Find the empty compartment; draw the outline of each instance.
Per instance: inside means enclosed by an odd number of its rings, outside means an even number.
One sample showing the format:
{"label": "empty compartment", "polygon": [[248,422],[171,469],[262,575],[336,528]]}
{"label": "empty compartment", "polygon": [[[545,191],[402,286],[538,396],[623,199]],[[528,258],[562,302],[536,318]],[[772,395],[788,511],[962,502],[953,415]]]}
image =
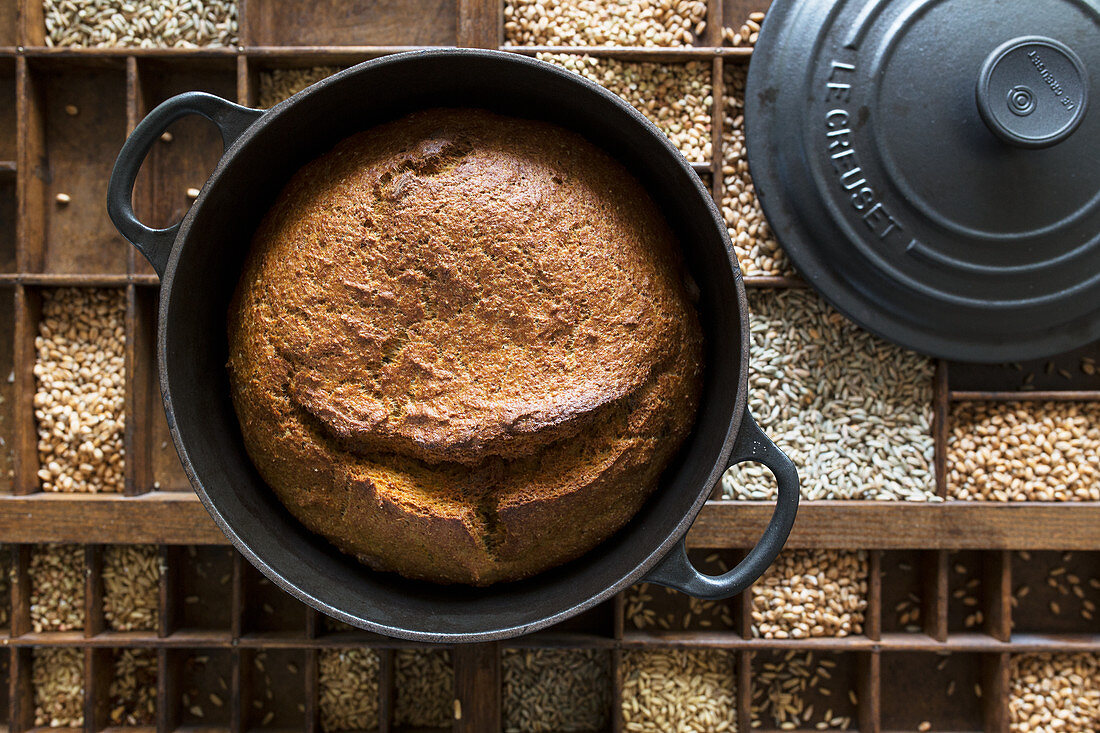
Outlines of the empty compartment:
{"label": "empty compartment", "polygon": [[17,21],[17,0],[0,0],[0,46],[13,46],[17,45],[17,30],[18,26]]}
{"label": "empty compartment", "polygon": [[[16,219],[17,215],[16,196],[16,176],[14,172],[0,168],[0,273],[14,272],[17,266],[16,255]],[[1,167],[4,161],[0,160]]]}
{"label": "empty compartment", "polygon": [[127,134],[126,73],[121,60],[86,60],[39,58],[29,60],[27,158],[36,164],[28,188],[28,199],[24,204],[29,267],[32,271],[81,274],[126,274],[128,246],[109,219],[104,202],[113,165]]}
{"label": "empty compartment", "polygon": [[228,633],[231,626],[231,604],[233,573],[233,552],[230,548],[214,546],[170,547],[168,551],[169,565],[168,571],[169,589],[168,596],[169,632],[220,631]]}
{"label": "empty compartment", "polygon": [[14,355],[15,351],[15,293],[13,287],[0,287],[0,493],[12,493],[14,486],[14,452],[16,448]]}
{"label": "empty compartment", "polygon": [[712,152],[712,112],[713,106],[712,65],[709,60],[683,63],[664,63],[623,61],[612,58],[570,54],[539,54],[539,58],[579,74],[613,92],[635,107],[664,132],[690,162],[703,163],[710,160]]}
{"label": "empty compartment", "polygon": [[951,391],[1029,391],[1100,390],[1100,342],[1096,342],[1053,357],[1021,362],[998,364],[983,364],[952,362],[948,365],[949,384]]}
{"label": "empty compartment", "polygon": [[708,6],[706,0],[689,0],[675,4],[653,0],[640,0],[630,3],[603,3],[586,0],[563,0],[554,3],[534,2],[527,0],[504,0],[504,45],[634,46],[679,47],[704,42]]}
{"label": "empty compartment", "polygon": [[[749,290],[750,342],[749,406],[764,431],[777,437],[778,444],[799,468],[801,495],[807,499],[856,499],[936,501],[933,464],[932,407],[933,360],[881,340],[850,322],[811,290],[798,288]],[[774,499],[774,483],[770,472],[757,466],[736,466],[723,477],[723,497],[739,499]]]}
{"label": "empty compartment", "polygon": [[318,704],[321,729],[326,733],[334,733],[346,731],[370,731],[379,728],[380,691],[379,686],[380,659],[378,651],[363,647],[353,648],[323,649],[318,652]]}
{"label": "empty compartment", "polygon": [[244,23],[251,33],[250,46],[424,46],[455,45],[457,37],[457,0],[412,0],[405,2],[352,3],[336,0],[252,0],[246,4]]}
{"label": "empty compartment", "polygon": [[37,327],[34,408],[38,440],[39,484],[44,491],[73,492],[121,492],[124,486],[125,360],[125,322],[126,296],[124,288],[58,288],[40,290],[41,316]]}
{"label": "empty compartment", "polygon": [[30,621],[33,632],[64,632],[82,630],[85,623],[85,549],[80,545],[45,544],[36,546],[31,551],[28,572],[30,584]]}
{"label": "empty compartment", "polygon": [[241,714],[244,719],[244,730],[304,730],[306,717],[305,684],[306,652],[296,649],[269,649],[262,651],[248,651],[241,655]]}
{"label": "empty compartment", "polygon": [[[12,607],[11,586],[12,556],[10,546],[0,544],[0,636],[7,636],[11,625],[11,611]],[[0,716],[0,721],[6,719]],[[1,692],[0,697],[4,697]]]}
{"label": "empty compartment", "polygon": [[753,678],[751,682],[751,718],[753,727],[777,729],[851,729],[857,727],[859,701],[856,656],[852,654],[835,654],[792,650],[787,652],[761,652],[754,654],[752,661]]}
{"label": "empty compartment", "polygon": [[583,634],[611,638],[614,634],[614,601],[606,601],[547,629],[544,633],[551,634]]}
{"label": "empty compartment", "polygon": [[677,730],[713,730],[724,723],[729,731],[736,728],[736,698],[735,653],[725,650],[703,649],[661,650],[624,650],[622,654],[621,676],[622,684],[620,708],[621,721],[625,730],[655,733]]}
{"label": "empty compartment", "polygon": [[[985,565],[990,558],[977,551],[953,551],[948,554],[948,632],[978,632],[982,630],[987,617]],[[992,589],[993,583],[992,577],[988,585]]]}
{"label": "empty compartment", "polygon": [[244,613],[242,627],[245,634],[257,634],[293,636],[300,637],[304,635],[308,607],[278,587],[249,563],[243,563],[244,589],[242,596]]}
{"label": "empty compartment", "polygon": [[982,656],[976,654],[888,653],[883,656],[881,666],[881,686],[882,726],[884,730],[911,731],[979,731],[984,730],[981,699],[979,695],[982,676]]}
{"label": "empty compartment", "polygon": [[[15,66],[14,59],[8,58],[0,58],[0,170],[3,170],[3,164],[14,164],[16,157],[16,133],[17,127],[16,102]],[[9,4],[14,5],[10,0],[0,0],[0,36],[2,36],[5,9]],[[2,39],[0,37],[0,45],[4,45]]]}
{"label": "empty compartment", "polygon": [[394,724],[396,728],[428,729],[450,729],[454,718],[454,672],[450,650],[435,648],[398,649],[394,658],[394,689],[395,693],[394,710]]}
{"label": "empty compartment", "polygon": [[862,634],[867,602],[868,580],[867,551],[809,550],[788,550],[781,553],[773,564],[750,589],[750,618],[753,637],[772,639],[802,639],[814,637],[841,637]]}
{"label": "empty compartment", "polygon": [[1076,552],[1024,551],[1012,553],[1013,606],[1012,615],[1014,633],[1070,633],[1097,634],[1100,629],[1100,552]]}
{"label": "empty compartment", "polygon": [[[654,584],[642,583],[632,587],[625,593],[624,624],[626,630],[661,630],[674,631],[697,630],[735,630],[735,611],[739,605],[737,598],[709,601],[690,596],[670,588]],[[688,553],[694,566],[704,573],[710,575],[719,575],[731,569],[737,564],[739,557],[736,551],[691,549]]]}
{"label": "empty compartment", "polygon": [[161,574],[161,555],[158,547],[153,545],[119,545],[105,547],[103,555],[102,579],[103,591],[103,613],[107,628],[116,631],[156,631],[158,627]]}
{"label": "empty compartment", "polygon": [[1021,401],[1017,402],[962,402],[952,405],[946,458],[948,494],[950,498],[972,501],[1100,501],[1100,402]]}
{"label": "empty compartment", "polygon": [[191,491],[191,485],[176,451],[167,422],[160,391],[156,362],[156,336],[159,288],[139,286],[135,288],[134,374],[130,388],[134,390],[135,427],[132,432],[135,467],[134,475],[135,487],[139,492],[154,490],[177,491]]}
{"label": "empty compartment", "polygon": [[170,649],[168,653],[167,676],[166,680],[169,729],[194,728],[205,730],[229,730],[231,717],[231,683],[233,676],[232,656],[229,651],[217,649]]}
{"label": "empty compartment", "polygon": [[6,694],[10,692],[11,655],[6,647],[0,650],[0,729],[5,730],[10,730],[8,726],[10,722],[10,694]]}
{"label": "empty compartment", "polygon": [[936,560],[934,554],[912,550],[900,551],[888,551],[883,553],[881,565],[882,627],[883,632],[900,632],[919,633],[924,631],[928,606],[934,599],[934,586],[929,586],[930,573],[934,572]]}
{"label": "empty compartment", "polygon": [[502,709],[504,730],[509,733],[538,730],[555,731],[604,731],[610,727],[611,699],[610,654],[605,650],[583,649],[505,649],[501,660],[503,684]]}
{"label": "empty compartment", "polygon": [[84,724],[84,651],[78,648],[41,647],[32,650],[32,676],[34,713],[33,720],[35,727],[64,728],[81,728]]}
{"label": "empty compartment", "polygon": [[101,688],[101,694],[106,691],[106,725],[114,727],[152,727],[156,725],[158,658],[156,649],[136,648],[104,650],[107,656],[102,674],[108,675],[107,685]]}
{"label": "empty compartment", "polygon": [[[135,195],[135,211],[142,222],[153,227],[167,227],[181,220],[223,154],[223,143],[217,126],[196,114],[175,121],[152,147],[139,172]],[[138,65],[140,98],[143,115],[171,96],[190,91],[204,91],[235,102],[237,90],[235,58],[207,58],[182,61],[164,60],[141,60]],[[135,252],[138,273],[150,274],[154,272],[143,256]]]}
{"label": "empty compartment", "polygon": [[771,0],[722,0],[723,26],[720,33],[723,45],[737,47],[751,47],[755,45],[760,27]]}

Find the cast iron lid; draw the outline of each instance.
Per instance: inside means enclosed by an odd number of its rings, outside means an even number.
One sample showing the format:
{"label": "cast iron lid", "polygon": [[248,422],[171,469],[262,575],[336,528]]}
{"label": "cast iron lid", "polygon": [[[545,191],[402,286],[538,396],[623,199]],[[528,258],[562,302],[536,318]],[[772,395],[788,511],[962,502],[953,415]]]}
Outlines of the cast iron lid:
{"label": "cast iron lid", "polygon": [[749,71],[746,90],[746,128],[750,169],[766,216],[800,274],[840,311],[871,331],[913,349],[938,356],[969,361],[1023,360],[1065,351],[1100,338],[1100,0],[775,0],[763,25]]}

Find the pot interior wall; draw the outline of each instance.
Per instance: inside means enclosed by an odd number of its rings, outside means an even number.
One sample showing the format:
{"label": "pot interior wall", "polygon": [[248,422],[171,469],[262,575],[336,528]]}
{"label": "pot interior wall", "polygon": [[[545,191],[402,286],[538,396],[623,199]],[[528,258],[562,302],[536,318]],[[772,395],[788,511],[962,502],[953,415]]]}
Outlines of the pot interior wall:
{"label": "pot interior wall", "polygon": [[[511,60],[454,52],[400,57],[353,68],[260,119],[230,158],[224,159],[178,239],[162,302],[162,388],[168,392],[174,414],[170,416],[185,445],[184,460],[221,521],[248,556],[284,587],[318,608],[360,625],[398,635],[443,639],[464,634],[517,634],[562,618],[618,586],[694,515],[693,509],[718,479],[744,405],[741,344],[742,290],[716,208],[694,173],[629,113],[562,72],[513,56]],[[485,107],[501,113],[548,120],[575,129],[616,156],[647,186],[679,235],[688,266],[701,291],[699,307],[707,339],[706,387],[694,434],[648,504],[622,531],[581,559],[528,580],[479,590],[406,581],[392,574],[369,571],[299,525],[274,498],[247,458],[228,392],[225,313],[253,232],[282,186],[299,167],[350,134],[417,109],[439,106]]]}

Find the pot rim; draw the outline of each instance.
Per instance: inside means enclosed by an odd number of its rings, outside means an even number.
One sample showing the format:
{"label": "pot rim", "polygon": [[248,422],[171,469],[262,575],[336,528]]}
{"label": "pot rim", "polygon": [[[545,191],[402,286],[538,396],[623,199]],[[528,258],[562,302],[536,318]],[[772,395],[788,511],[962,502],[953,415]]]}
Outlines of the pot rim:
{"label": "pot rim", "polygon": [[[366,631],[408,640],[441,643],[496,641],[526,634],[561,622],[595,606],[636,583],[667,557],[685,536],[728,466],[742,422],[747,412],[749,336],[747,295],[729,234],[715,200],[686,159],[662,131],[624,100],[601,86],[573,72],[517,53],[483,49],[439,48],[404,52],[367,60],[317,82],[264,112],[225,150],[197,198],[183,218],[161,278],[157,322],[157,371],[164,407],[172,439],[188,479],[210,516],[239,552],[276,585],[310,607]],[[727,263],[733,276],[739,312],[740,338],[740,360],[734,405],[721,449],[690,509],[644,560],[607,588],[581,602],[525,624],[479,632],[453,632],[435,633],[407,629],[353,616],[300,589],[251,550],[209,498],[178,429],[167,370],[168,314],[175,272],[194,220],[210,191],[234,161],[239,151],[263,133],[263,128],[293,106],[308,103],[310,97],[329,85],[340,83],[367,70],[374,71],[423,57],[477,57],[526,66],[567,79],[625,112],[648,131],[656,149],[675,160],[704,201],[725,246]]]}

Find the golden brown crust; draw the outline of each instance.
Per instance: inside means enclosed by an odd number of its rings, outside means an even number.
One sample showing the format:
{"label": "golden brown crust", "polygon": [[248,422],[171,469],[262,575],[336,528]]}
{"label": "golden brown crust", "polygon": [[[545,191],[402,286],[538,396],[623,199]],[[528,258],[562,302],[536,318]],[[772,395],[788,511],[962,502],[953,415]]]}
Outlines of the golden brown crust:
{"label": "golden brown crust", "polygon": [[425,111],[353,136],[296,173],[256,233],[229,315],[230,375],[234,401],[251,458],[278,496],[304,524],[374,567],[434,581],[485,584],[532,574],[578,556],[614,532],[636,512],[691,426],[700,392],[702,338],[696,314],[685,296],[674,238],[647,195],[620,165],[576,135],[545,123],[500,117],[482,110]]}

